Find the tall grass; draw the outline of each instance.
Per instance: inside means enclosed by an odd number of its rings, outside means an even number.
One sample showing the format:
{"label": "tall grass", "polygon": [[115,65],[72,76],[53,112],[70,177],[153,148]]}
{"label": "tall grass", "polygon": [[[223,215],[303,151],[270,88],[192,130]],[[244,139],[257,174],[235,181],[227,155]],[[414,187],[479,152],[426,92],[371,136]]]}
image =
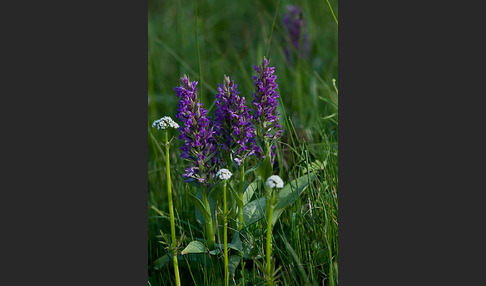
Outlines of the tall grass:
{"label": "tall grass", "polygon": [[[175,285],[172,264],[159,260],[168,253],[170,238],[169,207],[167,201],[166,153],[159,147],[164,138],[149,126],[154,120],[166,115],[174,118],[178,99],[173,90],[183,73],[200,82],[198,86],[202,101],[211,114],[214,110],[214,93],[223,74],[230,76],[238,85],[241,94],[249,103],[253,89],[252,76],[256,74],[253,69],[267,53],[276,71],[280,100],[279,111],[284,132],[281,142],[277,145],[274,172],[287,182],[315,170],[317,177],[294,203],[283,212],[273,229],[272,253],[275,264],[275,282],[282,285],[338,285],[338,90],[332,79],[338,80],[337,43],[337,18],[338,12],[337,1],[310,1],[219,1],[215,0],[173,1],[149,0],[148,33],[149,38],[148,65],[148,127],[149,139],[148,170],[148,272],[150,285]],[[179,156],[180,141],[174,139],[169,153],[180,273],[182,285],[222,285],[224,273],[223,253],[201,257],[189,254],[181,256],[180,251],[191,241],[203,236],[205,232],[195,215],[194,206],[188,198],[189,194],[195,194],[195,189],[181,179],[186,164]],[[309,34],[310,59],[299,59],[291,63],[286,62],[284,47],[289,43],[281,20],[287,4],[301,5]],[[265,285],[265,270],[257,266],[265,262],[266,223],[260,222],[248,227],[243,242],[256,245],[242,272],[240,262],[230,283],[241,283],[244,274],[246,285]],[[216,241],[223,242],[223,217],[217,217]],[[228,221],[229,242],[233,232],[238,230],[239,221]],[[179,133],[174,130],[169,130],[169,139]],[[265,196],[262,191],[253,196],[258,197]],[[251,171],[248,179],[256,179]],[[230,201],[228,208],[236,208]]]}

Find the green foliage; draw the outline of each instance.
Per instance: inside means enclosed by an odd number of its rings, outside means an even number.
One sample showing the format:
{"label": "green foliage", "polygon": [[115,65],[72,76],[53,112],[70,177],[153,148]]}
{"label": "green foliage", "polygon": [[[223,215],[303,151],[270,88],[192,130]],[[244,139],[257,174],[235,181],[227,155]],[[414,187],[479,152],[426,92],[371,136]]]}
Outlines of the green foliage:
{"label": "green foliage", "polygon": [[[199,82],[198,89],[203,102],[210,114],[214,111],[214,95],[224,73],[237,82],[240,94],[246,98],[247,106],[252,101],[254,65],[258,64],[266,53],[276,71],[280,104],[278,110],[284,134],[274,150],[276,156],[273,166],[267,162],[250,161],[245,172],[243,203],[245,227],[239,232],[235,217],[229,216],[229,261],[230,283],[234,280],[241,285],[244,272],[246,285],[262,285],[265,280],[257,265],[263,263],[265,235],[265,214],[264,181],[269,174],[278,174],[285,182],[285,188],[279,191],[273,217],[273,253],[276,272],[274,279],[281,285],[337,285],[338,281],[338,89],[337,25],[338,13],[337,1],[227,1],[206,0],[202,1],[171,1],[149,0],[148,23],[148,123],[149,134],[148,147],[148,271],[150,285],[175,285],[170,252],[159,232],[169,233],[169,229],[165,166],[165,155],[161,148],[162,137],[150,127],[154,120],[164,116],[175,117],[178,98],[172,89],[179,84],[179,79],[184,73]],[[209,195],[209,210],[202,202],[200,190],[186,183],[181,176],[187,165],[179,156],[180,141],[173,139],[170,151],[171,173],[178,247],[178,257],[182,285],[221,285],[223,276],[222,241],[223,218],[215,211],[221,208],[220,188],[216,187]],[[284,49],[288,41],[281,19],[288,4],[301,5],[309,34],[310,57],[290,63],[286,61]],[[215,219],[216,244],[213,249],[205,248],[205,215]],[[237,177],[228,184],[231,213],[236,214],[236,192],[238,184]],[[180,134],[174,130],[170,130],[169,136],[175,138]]]}
{"label": "green foliage", "polygon": [[[312,174],[308,175],[305,175],[287,184],[279,191],[276,199],[276,203],[273,214],[272,219],[273,226],[277,221],[279,217],[288,206],[296,201],[299,197],[312,181],[316,178],[316,174]],[[265,214],[265,205],[266,207],[265,197],[262,197],[253,201],[252,201],[245,205],[243,210],[244,220],[245,225],[250,225],[264,218]]]}
{"label": "green foliage", "polygon": [[182,255],[192,253],[205,253],[206,251],[204,244],[199,241],[193,241],[189,243],[181,252]]}

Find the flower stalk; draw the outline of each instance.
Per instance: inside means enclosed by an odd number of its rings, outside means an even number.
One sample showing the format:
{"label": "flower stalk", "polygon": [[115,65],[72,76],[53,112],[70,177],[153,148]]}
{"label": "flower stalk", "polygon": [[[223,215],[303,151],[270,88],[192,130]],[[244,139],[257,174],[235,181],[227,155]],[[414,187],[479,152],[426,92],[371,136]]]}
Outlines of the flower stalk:
{"label": "flower stalk", "polygon": [[169,117],[165,116],[160,119],[156,120],[152,125],[153,129],[154,128],[165,130],[165,147],[166,151],[165,155],[166,159],[166,166],[167,186],[169,209],[170,218],[171,236],[171,250],[173,254],[172,258],[173,262],[176,285],[179,286],[181,285],[178,265],[177,254],[177,243],[175,231],[175,223],[173,203],[172,194],[171,184],[170,167],[170,147],[167,127],[176,129],[180,126]]}
{"label": "flower stalk", "polygon": [[223,186],[223,190],[224,210],[224,216],[223,214],[224,221],[224,255],[225,275],[225,286],[229,286],[229,276],[228,255],[228,249],[227,244],[228,236],[227,238],[228,218],[227,208],[226,187],[226,180],[224,180]]}
{"label": "flower stalk", "polygon": [[175,230],[175,223],[173,205],[172,192],[171,187],[170,166],[169,149],[168,132],[166,129],[165,134],[166,156],[166,162],[167,182],[168,198],[169,206],[170,220],[171,230],[172,250],[174,251],[173,258],[173,262],[176,285],[179,286],[181,285],[180,280],[178,264],[177,253],[177,244]]}
{"label": "flower stalk", "polygon": [[276,192],[275,188],[279,189],[283,188],[284,183],[280,177],[276,175],[272,175],[267,179],[266,184],[266,209],[267,225],[266,248],[266,269],[267,281],[268,285],[273,285],[273,276],[272,253],[272,220],[274,208],[276,201]]}
{"label": "flower stalk", "polygon": [[268,285],[273,285],[273,269],[271,261],[272,255],[272,221],[275,199],[275,191],[270,190],[266,198],[266,207],[267,225],[266,248],[266,270],[268,282]]}
{"label": "flower stalk", "polygon": [[229,270],[228,249],[228,235],[227,237],[228,229],[228,217],[227,198],[226,189],[227,181],[233,174],[227,169],[220,169],[216,175],[219,179],[223,181],[223,210],[224,232],[223,236],[224,246],[224,260],[225,286],[229,286]]}

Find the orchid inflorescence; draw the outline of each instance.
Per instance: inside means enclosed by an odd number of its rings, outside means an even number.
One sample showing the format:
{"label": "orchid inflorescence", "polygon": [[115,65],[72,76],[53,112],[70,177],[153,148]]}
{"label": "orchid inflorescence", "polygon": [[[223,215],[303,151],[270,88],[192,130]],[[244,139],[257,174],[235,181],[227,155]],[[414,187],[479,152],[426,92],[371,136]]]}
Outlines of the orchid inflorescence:
{"label": "orchid inflorescence", "polygon": [[181,157],[189,161],[190,165],[185,172],[184,177],[196,179],[199,183],[206,184],[214,178],[214,169],[217,158],[214,156],[217,150],[217,144],[214,135],[214,127],[212,122],[207,116],[207,110],[203,108],[203,104],[199,101],[197,90],[197,81],[190,82],[189,77],[186,75],[180,79],[181,85],[174,89],[180,98],[176,117],[182,122],[182,126],[178,128],[180,132],[179,138],[183,143],[180,148],[181,152]]}
{"label": "orchid inflorescence", "polygon": [[[180,80],[180,86],[174,88],[179,98],[178,109],[176,116],[181,122],[179,139],[183,142],[180,148],[182,158],[189,161],[189,166],[182,175],[190,180],[195,180],[205,186],[211,185],[216,177],[215,170],[216,165],[231,166],[233,160],[239,166],[244,163],[246,158],[253,156],[257,158],[265,158],[265,154],[257,143],[257,137],[260,142],[268,142],[272,149],[274,148],[273,141],[282,136],[282,128],[278,121],[280,117],[277,109],[279,96],[276,90],[277,86],[276,81],[275,68],[270,66],[268,60],[264,58],[260,67],[254,65],[257,75],[253,77],[255,90],[253,94],[252,109],[245,105],[245,97],[240,97],[236,83],[224,74],[224,82],[219,85],[215,105],[214,120],[209,117],[198,96],[197,87],[198,81],[190,81],[186,74]],[[229,153],[231,161],[226,157]]]}
{"label": "orchid inflorescence", "polygon": [[224,83],[219,85],[216,97],[215,123],[216,135],[219,139],[221,143],[222,150],[229,152],[233,155],[233,160],[239,165],[243,162],[245,158],[255,154],[259,154],[262,150],[255,144],[255,129],[250,114],[250,110],[245,104],[245,98],[239,96],[239,92],[235,83],[228,77],[224,74]]}
{"label": "orchid inflorescence", "polygon": [[[294,49],[299,52],[299,56],[304,58],[308,58],[309,52],[309,47],[308,34],[306,30],[306,24],[301,7],[294,5],[287,5],[287,11],[284,15],[282,21],[290,42]],[[287,61],[291,62],[291,50],[288,45],[284,50]]]}

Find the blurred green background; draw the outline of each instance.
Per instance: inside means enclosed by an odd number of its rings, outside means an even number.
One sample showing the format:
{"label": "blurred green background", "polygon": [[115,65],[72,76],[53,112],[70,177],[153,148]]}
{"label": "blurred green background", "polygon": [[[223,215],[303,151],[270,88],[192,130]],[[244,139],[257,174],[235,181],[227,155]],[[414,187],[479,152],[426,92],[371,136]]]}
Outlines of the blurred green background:
{"label": "blurred green background", "polygon": [[[287,112],[295,120],[294,124],[303,127],[311,125],[319,116],[334,113],[327,110],[328,106],[317,97],[333,98],[332,78],[338,80],[338,31],[336,22],[326,1],[280,1],[279,6],[277,1],[226,1],[208,0],[190,1],[186,0],[176,1],[149,0],[148,23],[148,80],[149,123],[162,115],[175,116],[178,98],[172,89],[179,84],[179,78],[185,74],[189,75],[191,79],[199,81],[199,93],[206,109],[212,106],[218,83],[222,82],[224,74],[228,75],[237,83],[242,96],[249,102],[253,88],[252,76],[255,75],[252,65],[258,65],[266,54],[271,32],[272,37],[268,55],[271,65],[276,67],[278,90]],[[309,59],[289,64],[285,59],[284,48],[289,45],[288,35],[282,24],[283,15],[290,4],[301,6],[307,26],[310,54]],[[337,1],[329,1],[334,12],[338,14]],[[272,26],[278,4],[278,13],[272,34]]]}

